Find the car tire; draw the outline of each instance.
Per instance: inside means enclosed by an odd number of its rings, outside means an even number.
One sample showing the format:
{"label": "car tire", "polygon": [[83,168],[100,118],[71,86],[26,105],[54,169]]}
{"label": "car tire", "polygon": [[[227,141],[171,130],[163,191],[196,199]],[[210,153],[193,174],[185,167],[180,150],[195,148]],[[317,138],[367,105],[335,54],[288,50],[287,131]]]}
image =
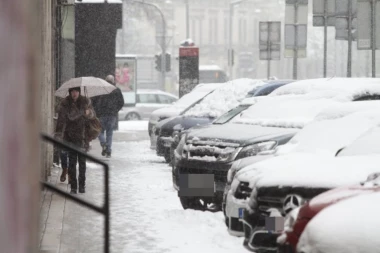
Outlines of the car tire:
{"label": "car tire", "polygon": [[204,208],[199,201],[199,199],[198,198],[190,197],[179,197],[180,199],[181,204],[183,208],[183,209],[187,210],[186,209],[200,210],[204,211]]}
{"label": "car tire", "polygon": [[141,120],[141,117],[138,113],[132,112],[130,113],[129,113],[125,116],[125,120],[129,121],[134,120]]}

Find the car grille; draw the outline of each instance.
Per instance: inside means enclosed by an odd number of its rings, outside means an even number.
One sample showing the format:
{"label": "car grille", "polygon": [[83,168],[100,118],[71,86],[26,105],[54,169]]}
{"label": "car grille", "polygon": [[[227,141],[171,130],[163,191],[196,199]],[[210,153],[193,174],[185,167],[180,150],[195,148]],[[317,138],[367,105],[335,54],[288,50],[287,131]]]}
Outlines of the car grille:
{"label": "car grille", "polygon": [[[179,174],[214,174],[214,180],[220,182],[226,183],[227,181],[227,175],[228,171],[217,169],[202,169],[190,168],[180,167],[179,170]],[[176,179],[179,181],[179,178]],[[177,176],[179,176],[178,174]]]}
{"label": "car grille", "polygon": [[236,151],[237,147],[235,146],[223,145],[222,143],[217,145],[214,143],[207,144],[207,142],[201,144],[195,143],[187,142],[186,148],[183,150],[188,153],[188,158],[194,160],[202,160],[206,161],[215,162],[223,156],[232,156]]}
{"label": "car grille", "polygon": [[267,214],[269,208],[275,208],[282,212],[283,206],[283,198],[269,197],[259,197],[257,198],[258,202],[258,206],[259,212],[263,214]]}
{"label": "car grille", "polygon": [[330,189],[327,188],[318,188],[296,187],[285,186],[283,187],[261,187],[257,188],[257,202],[258,206],[257,207],[259,212],[265,215],[268,214],[268,208],[274,208],[280,211],[284,216],[283,205],[284,201],[286,197],[291,194],[296,194],[302,197],[305,202],[316,196]]}
{"label": "car grille", "polygon": [[252,188],[249,187],[249,183],[247,182],[240,182],[234,194],[235,198],[240,199],[244,199],[249,198],[252,192]]}

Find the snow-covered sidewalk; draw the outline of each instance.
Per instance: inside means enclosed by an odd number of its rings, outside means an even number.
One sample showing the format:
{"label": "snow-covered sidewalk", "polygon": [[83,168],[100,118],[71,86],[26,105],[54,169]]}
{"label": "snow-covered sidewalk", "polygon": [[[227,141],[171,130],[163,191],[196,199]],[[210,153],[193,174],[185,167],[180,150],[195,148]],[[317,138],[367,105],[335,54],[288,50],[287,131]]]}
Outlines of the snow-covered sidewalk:
{"label": "snow-covered sidewalk", "polygon": [[[110,167],[111,213],[111,252],[140,253],[147,252],[184,253],[203,252],[214,253],[247,252],[242,243],[242,239],[230,236],[225,225],[222,212],[214,213],[189,210],[183,210],[181,206],[176,193],[172,186],[171,168],[149,148],[149,141],[118,142],[116,139],[113,146],[113,157],[108,159]],[[64,212],[59,240],[59,250],[54,252],[102,252],[103,246],[103,229],[104,221],[101,215],[88,210],[69,201],[61,200],[65,202],[58,207]],[[88,163],[87,172],[87,183],[86,194],[77,195],[101,206],[103,199],[103,170],[96,164]],[[97,143],[91,153],[98,156],[100,150]],[[55,206],[50,206],[50,210],[56,210]]]}

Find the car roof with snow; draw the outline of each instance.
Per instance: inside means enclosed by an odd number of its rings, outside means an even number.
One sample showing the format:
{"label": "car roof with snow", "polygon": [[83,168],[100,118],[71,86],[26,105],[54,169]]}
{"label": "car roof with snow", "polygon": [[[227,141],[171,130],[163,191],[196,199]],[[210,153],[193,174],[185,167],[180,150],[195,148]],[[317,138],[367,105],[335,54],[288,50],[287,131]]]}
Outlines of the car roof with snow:
{"label": "car roof with snow", "polygon": [[[287,84],[277,89],[267,96],[251,98],[249,102],[243,101],[247,103],[251,102],[252,106],[246,110],[238,117],[231,120],[231,122],[236,123],[256,124],[265,126],[282,127],[297,127],[301,128],[306,124],[312,121],[319,112],[329,107],[340,104],[343,102],[350,102],[355,99],[367,96],[376,95],[373,99],[380,99],[380,79],[364,79],[354,78],[353,80],[341,78],[327,80],[321,79],[304,80]],[[307,88],[301,88],[304,84]]]}
{"label": "car roof with snow", "polygon": [[222,114],[239,105],[241,100],[245,97],[248,92],[255,87],[263,84],[264,81],[245,78],[229,81],[223,84],[219,84],[219,87],[212,92],[206,96],[199,102],[187,109],[183,115],[191,117],[208,117],[215,118],[221,116]]}
{"label": "car roof with snow", "polygon": [[326,208],[310,221],[303,232],[298,243],[297,248],[298,252],[310,253],[315,252],[338,253],[376,252],[380,247],[380,241],[378,237],[378,232],[380,225],[380,219],[377,218],[380,211],[380,206],[378,202],[380,198],[380,193],[372,193],[358,196],[341,201]]}

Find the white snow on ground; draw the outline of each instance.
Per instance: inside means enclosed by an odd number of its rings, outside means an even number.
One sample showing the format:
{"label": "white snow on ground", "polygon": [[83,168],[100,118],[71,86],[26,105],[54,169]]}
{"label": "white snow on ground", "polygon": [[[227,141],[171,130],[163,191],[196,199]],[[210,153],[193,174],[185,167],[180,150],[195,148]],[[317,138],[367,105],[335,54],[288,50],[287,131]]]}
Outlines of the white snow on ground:
{"label": "white snow on ground", "polygon": [[131,131],[148,131],[148,121],[142,120],[140,121],[119,121],[119,130],[120,132]]}
{"label": "white snow on ground", "polygon": [[300,252],[309,253],[316,253],[320,252],[329,253],[356,253],[377,252],[380,248],[379,232],[380,222],[378,218],[380,211],[380,206],[379,201],[380,197],[380,193],[371,193],[373,194],[363,195],[351,198],[330,206],[326,208],[310,221],[302,234],[297,247]]}
{"label": "white snow on ground", "polygon": [[113,247],[124,249],[113,252],[144,253],[187,253],[202,252],[217,253],[246,252],[241,239],[230,236],[224,222],[223,212],[214,213],[189,210],[183,210],[176,192],[173,188],[172,181],[171,167],[164,163],[162,158],[156,156],[155,152],[149,149],[148,140],[139,142],[113,142],[113,156],[110,160],[111,192],[111,231]]}
{"label": "white snow on ground", "polygon": [[230,81],[223,84],[220,84],[220,88],[218,88],[212,93],[204,98],[201,102],[197,104],[192,108],[184,114],[185,116],[204,117],[218,117],[222,115],[222,114],[239,105],[239,104],[245,97],[249,91],[255,87],[263,84],[264,82],[260,80],[256,80],[243,78]]}

